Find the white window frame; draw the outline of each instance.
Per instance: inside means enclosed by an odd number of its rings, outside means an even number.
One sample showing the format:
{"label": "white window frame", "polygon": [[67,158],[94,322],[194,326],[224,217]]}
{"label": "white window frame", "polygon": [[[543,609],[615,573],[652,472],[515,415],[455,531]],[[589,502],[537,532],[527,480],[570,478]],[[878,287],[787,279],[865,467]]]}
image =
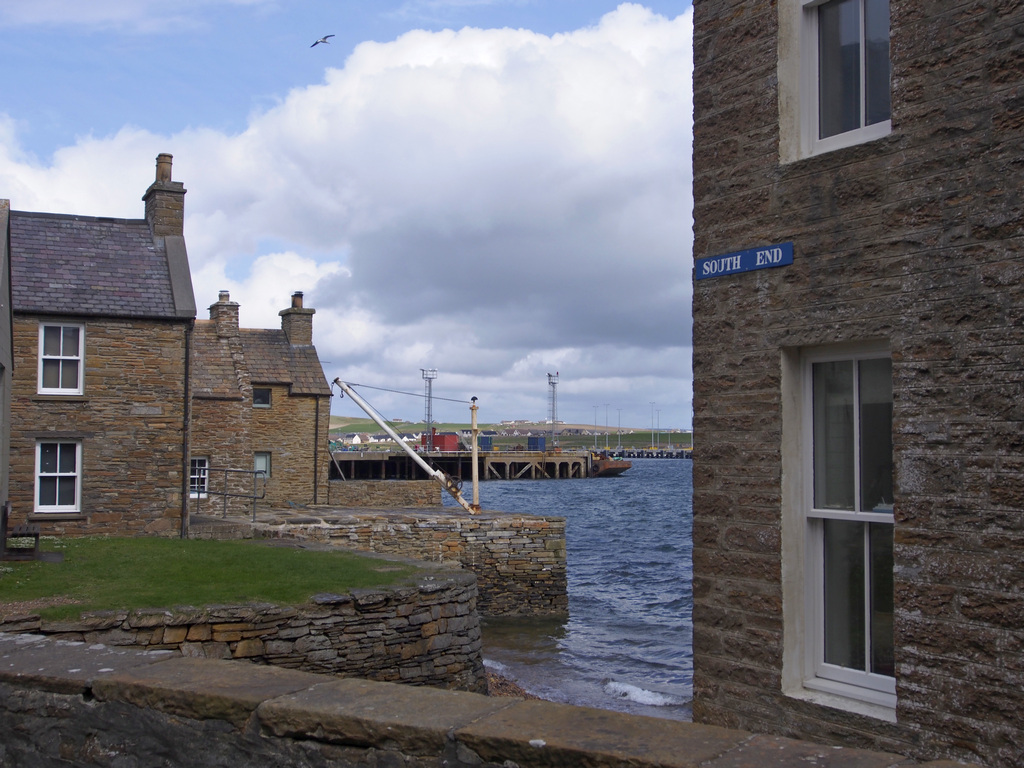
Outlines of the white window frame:
{"label": "white window frame", "polygon": [[[82,463],[82,442],[72,440],[49,440],[41,439],[36,441],[35,459],[34,512],[38,514],[56,514],[79,513],[81,509]],[[75,489],[73,504],[42,504],[41,499],[41,493],[43,482],[55,479],[59,486],[59,480],[74,477]],[[44,472],[42,468],[43,445],[56,445],[58,449],[58,466],[56,470],[51,472]],[[59,465],[59,457],[66,452],[69,447],[74,449],[75,465],[73,471],[62,471]]]}
{"label": "white window frame", "polygon": [[[37,394],[45,395],[83,395],[85,360],[85,348],[86,338],[84,325],[52,322],[42,322],[39,325],[38,338]],[[62,365],[67,361],[74,361],[77,365],[77,380],[75,387],[44,387],[44,362],[55,360]],[[78,330],[79,342],[77,355],[65,354],[62,347],[60,354],[52,355],[45,354],[44,341],[47,328],[60,328],[62,343],[64,329],[73,328]]]}
{"label": "white window frame", "polygon": [[[208,497],[209,487],[209,477],[210,465],[208,457],[200,456],[194,456],[190,458],[189,479],[189,497],[202,499]],[[196,481],[201,479],[201,484]],[[198,462],[202,462],[201,466]]]}
{"label": "white window frame", "polygon": [[891,356],[887,343],[874,343],[788,351],[783,353],[783,619],[784,623],[783,690],[787,695],[895,722],[896,678],[824,663],[824,569],[822,521],[826,519],[852,520],[866,524],[871,522],[893,524],[891,512],[851,512],[828,509],[813,509],[813,399],[812,364],[820,362],[887,358]]}
{"label": "white window frame", "polygon": [[892,133],[892,123],[890,119],[825,138],[819,139],[819,122],[818,7],[830,0],[779,0],[779,59],[778,64],[780,116],[780,153],[783,163],[814,156],[880,139]]}

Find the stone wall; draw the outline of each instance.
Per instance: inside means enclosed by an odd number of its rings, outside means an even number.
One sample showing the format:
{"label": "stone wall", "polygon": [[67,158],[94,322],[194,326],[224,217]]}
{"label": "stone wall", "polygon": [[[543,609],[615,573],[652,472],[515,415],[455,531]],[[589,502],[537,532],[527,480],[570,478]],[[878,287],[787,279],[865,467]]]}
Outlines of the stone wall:
{"label": "stone wall", "polygon": [[11,487],[12,517],[22,519],[34,509],[36,439],[81,441],[81,514],[49,514],[36,518],[48,535],[125,535],[140,534],[175,535],[181,530],[183,476],[184,382],[187,322],[66,319],[60,321],[85,325],[84,394],[80,396],[40,396],[37,392],[39,318],[18,315],[14,323],[14,369],[11,398]]}
{"label": "stone wall", "polygon": [[[1024,653],[1020,630],[1024,489],[1024,376],[1024,216],[1018,186],[1024,109],[1019,83],[1024,50],[1024,5],[993,0],[926,3],[891,0],[893,132],[883,139],[792,162],[780,163],[779,13],[798,3],[695,0],[694,257],[699,258],[791,241],[796,255],[791,266],[697,281],[694,288],[695,433],[700,437],[694,453],[694,572],[695,720],[929,756],[982,760],[990,765],[1019,765],[1024,733]],[[783,596],[787,535],[784,524],[784,361],[807,347],[881,339],[891,347],[894,393],[896,722],[784,694]]]}
{"label": "stone wall", "polygon": [[329,454],[328,441],[330,398],[312,395],[291,395],[287,386],[259,384],[272,390],[272,404],[270,408],[251,408],[251,434],[252,450],[269,452],[271,456],[271,475],[267,482],[266,498],[259,504],[270,507],[281,507],[289,503],[304,504],[326,503]]}
{"label": "stone wall", "polygon": [[568,608],[564,518],[488,512],[472,515],[459,508],[446,508],[434,512],[428,509],[384,509],[364,511],[356,509],[306,510],[301,517],[292,515],[262,516],[256,527],[257,535],[306,539],[420,560],[458,563],[477,575],[480,611],[487,615],[537,615],[566,613]]}
{"label": "stone wall", "polygon": [[331,480],[328,488],[326,504],[339,507],[385,508],[408,507],[441,507],[443,490],[438,482],[431,480],[363,480],[351,481]]}
{"label": "stone wall", "polygon": [[758,737],[746,732],[564,705],[354,679],[338,680],[299,671],[222,660],[175,658],[100,645],[58,644],[42,638],[0,636],[0,766],[151,766],[159,768],[200,764],[209,768],[365,768],[391,766],[410,768],[532,768],[536,766],[631,766],[635,768],[734,768],[738,765],[913,767],[901,756],[829,747],[781,738]]}
{"label": "stone wall", "polygon": [[357,590],[345,595],[317,594],[308,605],[286,607],[262,604],[122,612],[108,611],[89,613],[74,621],[44,621],[37,615],[9,616],[0,622],[0,632],[37,634],[65,642],[171,652],[193,658],[236,659],[325,674],[481,692],[486,690],[474,577],[459,571],[432,571],[418,577],[413,586]]}

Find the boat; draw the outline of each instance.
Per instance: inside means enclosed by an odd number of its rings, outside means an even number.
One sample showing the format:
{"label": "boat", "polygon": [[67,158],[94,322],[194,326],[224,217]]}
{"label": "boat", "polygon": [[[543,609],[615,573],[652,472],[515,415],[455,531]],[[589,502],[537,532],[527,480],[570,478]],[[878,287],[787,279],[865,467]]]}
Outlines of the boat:
{"label": "boat", "polygon": [[630,461],[611,455],[607,452],[602,452],[598,454],[592,454],[590,477],[611,477],[620,475],[632,467],[632,465]]}

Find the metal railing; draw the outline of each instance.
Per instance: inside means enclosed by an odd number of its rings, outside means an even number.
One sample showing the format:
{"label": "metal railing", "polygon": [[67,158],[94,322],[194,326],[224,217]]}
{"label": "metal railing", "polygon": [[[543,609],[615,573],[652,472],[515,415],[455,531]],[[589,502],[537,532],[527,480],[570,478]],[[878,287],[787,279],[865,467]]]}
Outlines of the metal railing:
{"label": "metal railing", "polygon": [[[265,470],[251,470],[205,467],[201,476],[190,478],[190,497],[195,500],[195,514],[199,514],[201,501],[205,498],[214,496],[223,497],[222,517],[227,517],[228,511],[228,499],[233,498],[250,499],[252,504],[251,520],[256,521],[256,502],[265,498],[267,477]],[[247,493],[240,492],[236,490],[230,490],[229,480],[231,476],[247,476],[252,478],[251,491]],[[213,490],[211,480],[216,476],[222,476],[223,490]],[[202,489],[195,486],[198,479],[204,480]]]}

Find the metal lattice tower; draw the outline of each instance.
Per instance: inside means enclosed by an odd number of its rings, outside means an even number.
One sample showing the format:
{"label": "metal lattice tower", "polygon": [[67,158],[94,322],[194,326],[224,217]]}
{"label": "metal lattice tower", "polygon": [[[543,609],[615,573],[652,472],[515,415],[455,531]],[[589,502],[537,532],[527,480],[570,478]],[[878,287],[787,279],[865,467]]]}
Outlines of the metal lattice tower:
{"label": "metal lattice tower", "polygon": [[557,396],[558,372],[555,374],[547,374],[549,389],[549,405],[552,445],[556,445],[557,403]]}
{"label": "metal lattice tower", "polygon": [[437,378],[437,369],[421,369],[421,373],[425,383],[425,424],[427,440],[427,450],[431,452],[434,448],[432,425],[433,421],[432,416],[432,381]]}

